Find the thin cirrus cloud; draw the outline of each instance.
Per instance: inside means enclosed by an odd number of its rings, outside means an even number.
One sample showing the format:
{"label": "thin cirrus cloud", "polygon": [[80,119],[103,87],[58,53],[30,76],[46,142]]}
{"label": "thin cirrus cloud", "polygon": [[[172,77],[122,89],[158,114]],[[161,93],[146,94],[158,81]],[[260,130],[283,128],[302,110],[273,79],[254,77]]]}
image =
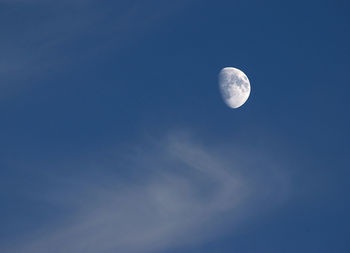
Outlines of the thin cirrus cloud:
{"label": "thin cirrus cloud", "polygon": [[58,73],[63,73],[77,67],[82,63],[98,61],[105,59],[111,54],[138,41],[143,34],[148,32],[159,23],[174,15],[180,10],[195,1],[163,1],[157,0],[132,2],[124,0],[106,4],[96,0],[78,0],[68,1],[18,0],[14,1],[0,0],[1,9],[0,14],[0,27],[2,34],[0,41],[1,54],[0,65],[0,87],[2,96],[7,90],[11,91],[18,88],[20,83],[22,87],[28,85],[28,79],[37,81],[43,78],[51,77]]}
{"label": "thin cirrus cloud", "polygon": [[[123,156],[123,163],[117,163],[115,170],[121,169],[129,172],[131,176],[119,177],[112,173],[108,178],[88,180],[82,183],[82,179],[76,181],[70,178],[53,194],[48,194],[47,201],[69,211],[56,222],[52,221],[30,238],[24,239],[9,251],[1,250],[3,252],[33,253],[60,252],[72,253],[115,252],[137,253],[142,252],[157,252],[178,247],[191,243],[199,243],[209,237],[224,233],[226,229],[238,229],[248,219],[257,215],[256,209],[259,205],[259,212],[278,206],[286,197],[289,190],[288,177],[285,170],[275,165],[272,159],[259,161],[259,165],[246,162],[249,158],[248,152],[237,149],[233,154],[227,151],[227,147],[202,144],[190,136],[176,133],[168,135],[160,140],[141,144]],[[95,167],[108,174],[104,166],[111,167],[113,163],[104,164]],[[260,205],[265,201],[269,201],[269,205]],[[232,144],[229,149],[236,149]]]}

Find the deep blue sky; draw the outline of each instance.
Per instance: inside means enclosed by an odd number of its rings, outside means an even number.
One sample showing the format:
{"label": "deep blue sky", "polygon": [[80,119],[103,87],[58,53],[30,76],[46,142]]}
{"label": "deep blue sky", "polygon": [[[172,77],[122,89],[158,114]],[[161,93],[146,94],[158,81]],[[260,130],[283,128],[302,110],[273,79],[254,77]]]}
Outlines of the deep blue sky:
{"label": "deep blue sky", "polygon": [[[95,1],[95,0],[0,0],[0,252],[349,252],[350,6],[347,1]],[[225,163],[225,170],[214,166],[207,175],[215,177],[217,171],[232,170],[253,184],[248,197],[237,206],[222,204],[225,214],[216,206],[207,213],[197,200],[210,196],[211,188],[196,176],[173,171],[205,166],[205,158]],[[243,70],[251,82],[252,92],[246,104],[235,111],[225,106],[218,91],[217,76],[221,68],[230,66]],[[142,192],[152,187],[164,169],[172,175],[155,196],[169,190],[173,194],[164,195],[166,220],[175,220],[175,227],[160,233],[167,238],[139,236],[168,223],[156,217],[145,225],[142,220],[150,203],[159,197],[142,197]],[[108,210],[107,224],[114,223],[108,230],[105,223],[99,223],[87,231],[73,228],[84,225],[84,217],[101,209]],[[119,212],[129,236],[122,246],[112,244],[118,241],[119,221],[112,214]],[[197,197],[191,197],[192,204],[180,210],[176,203],[186,203],[189,192],[192,194],[194,189],[200,188]],[[95,248],[85,249],[84,238],[96,238]],[[176,178],[181,177],[192,190],[182,192]],[[113,202],[104,192],[122,199],[112,208],[104,202]],[[95,231],[111,241],[99,240],[99,236],[89,235]],[[241,196],[246,196],[246,191],[227,190]],[[186,215],[203,218],[184,222]],[[72,231],[66,238],[56,231]],[[141,210],[133,216],[126,215],[130,210]],[[225,182],[218,175],[218,183],[222,189]],[[169,145],[180,152],[165,151]],[[57,250],[57,245],[75,245]],[[215,217],[225,217],[217,225]],[[267,190],[260,196],[257,192]]]}

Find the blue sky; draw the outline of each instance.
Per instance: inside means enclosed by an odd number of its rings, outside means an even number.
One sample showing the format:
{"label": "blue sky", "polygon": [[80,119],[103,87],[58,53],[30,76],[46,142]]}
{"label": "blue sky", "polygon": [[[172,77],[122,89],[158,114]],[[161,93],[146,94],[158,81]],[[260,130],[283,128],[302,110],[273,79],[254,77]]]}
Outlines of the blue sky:
{"label": "blue sky", "polygon": [[[349,3],[345,1],[213,1],[185,0],[174,1],[18,0],[0,0],[0,201],[0,251],[20,253],[66,252],[71,253],[119,252],[134,253],[160,252],[164,253],[227,252],[277,252],[348,252],[349,209],[349,100],[347,96],[350,90],[349,63]],[[219,70],[228,66],[239,68],[248,76],[252,89],[250,97],[245,105],[235,110],[228,108],[221,99],[217,81]]]}

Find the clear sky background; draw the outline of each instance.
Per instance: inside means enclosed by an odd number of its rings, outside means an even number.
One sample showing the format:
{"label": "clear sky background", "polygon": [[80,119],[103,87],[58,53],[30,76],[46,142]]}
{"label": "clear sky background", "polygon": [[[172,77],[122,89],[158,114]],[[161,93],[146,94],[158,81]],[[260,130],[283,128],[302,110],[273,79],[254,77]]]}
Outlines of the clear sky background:
{"label": "clear sky background", "polygon": [[[146,253],[150,252],[173,253],[262,253],[296,253],[349,252],[349,192],[350,66],[350,4],[344,0],[313,1],[193,0],[104,1],[90,0],[0,0],[0,251],[6,253],[115,253]],[[219,71],[227,65],[241,69],[250,79],[252,91],[246,104],[237,110],[229,109],[221,99],[217,81]]]}

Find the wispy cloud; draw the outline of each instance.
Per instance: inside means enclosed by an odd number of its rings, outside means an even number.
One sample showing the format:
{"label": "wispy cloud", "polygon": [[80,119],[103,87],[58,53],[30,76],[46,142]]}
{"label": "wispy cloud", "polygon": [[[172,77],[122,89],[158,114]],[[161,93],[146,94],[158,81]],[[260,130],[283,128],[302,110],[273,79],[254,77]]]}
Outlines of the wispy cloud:
{"label": "wispy cloud", "polygon": [[[115,162],[115,170],[129,171],[122,177],[112,173],[103,178],[89,180],[66,178],[65,187],[48,196],[47,200],[69,211],[66,216],[57,221],[53,221],[29,239],[21,241],[17,247],[7,252],[45,253],[50,252],[82,253],[103,252],[124,252],[128,253],[155,252],[181,246],[188,243],[200,242],[209,236],[224,233],[225,229],[240,226],[247,219],[257,214],[255,210],[258,205],[260,211],[273,207],[286,197],[288,189],[288,178],[284,169],[276,166],[271,159],[261,160],[257,165],[248,162],[251,155],[242,150],[231,153],[227,151],[227,146],[206,145],[187,135],[179,134],[171,134],[159,140],[141,144],[129,150]],[[107,171],[105,166],[111,167],[113,163],[94,165],[98,170]],[[270,204],[261,205],[262,201]]]}
{"label": "wispy cloud", "polygon": [[2,96],[6,90],[16,89],[19,85],[26,86],[30,80],[36,80],[71,70],[83,63],[98,61],[102,58],[107,57],[111,52],[115,52],[138,40],[142,34],[151,30],[159,22],[172,15],[192,1],[162,1],[158,0],[144,1],[120,1],[105,3],[95,0],[52,1],[30,0],[5,1],[0,0],[2,7],[0,11],[0,27],[2,34],[0,41],[0,50],[1,54],[0,63],[0,86]]}

